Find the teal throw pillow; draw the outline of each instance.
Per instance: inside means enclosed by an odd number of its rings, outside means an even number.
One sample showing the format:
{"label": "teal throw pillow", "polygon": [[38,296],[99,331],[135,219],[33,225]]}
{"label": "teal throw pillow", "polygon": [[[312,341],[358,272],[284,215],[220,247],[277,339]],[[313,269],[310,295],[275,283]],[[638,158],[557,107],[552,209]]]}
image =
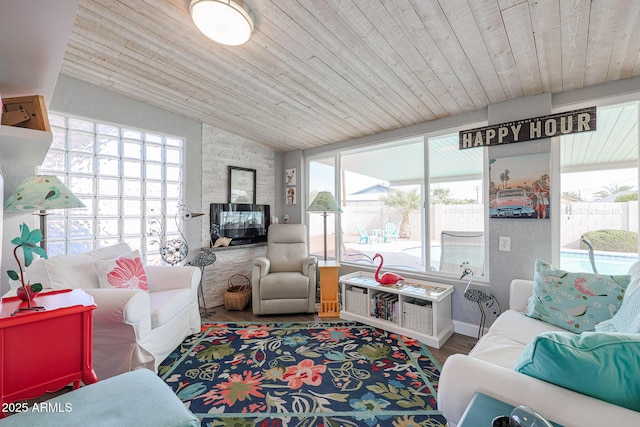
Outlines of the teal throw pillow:
{"label": "teal throw pillow", "polygon": [[640,370],[640,336],[629,334],[587,332],[580,334],[553,331],[540,334],[524,350],[514,368],[517,372],[617,405],[640,412],[640,378],[637,374]]}
{"label": "teal throw pillow", "polygon": [[640,291],[636,290],[633,293],[629,294],[627,289],[627,293],[624,298],[621,307],[612,318],[599,323],[596,325],[595,330],[599,332],[615,332],[633,334],[640,334]]}
{"label": "teal throw pillow", "polygon": [[537,260],[535,265],[533,294],[529,299],[525,315],[576,333],[594,330],[596,324],[612,317],[621,306],[625,290],[631,278],[627,275],[603,275],[578,272],[570,272],[556,268],[544,261]]}

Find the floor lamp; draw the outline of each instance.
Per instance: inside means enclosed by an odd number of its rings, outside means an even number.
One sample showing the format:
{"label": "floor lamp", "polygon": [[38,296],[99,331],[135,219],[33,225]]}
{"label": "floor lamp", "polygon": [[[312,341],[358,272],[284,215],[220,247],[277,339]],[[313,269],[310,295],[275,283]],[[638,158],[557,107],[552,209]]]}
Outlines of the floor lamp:
{"label": "floor lamp", "polygon": [[47,210],[58,209],[81,208],[86,206],[55,176],[47,175],[35,175],[25,179],[17,188],[13,194],[7,199],[4,205],[5,212],[18,211],[32,211],[37,210],[37,214],[40,218],[40,229],[43,235],[40,245],[46,251],[46,245],[47,227],[46,222]]}
{"label": "floor lamp", "polygon": [[324,251],[324,262],[319,262],[320,274],[320,305],[319,316],[324,317],[334,317],[339,315],[338,284],[338,272],[339,264],[336,262],[331,262],[327,261],[327,217],[329,213],[341,213],[342,209],[331,193],[327,191],[318,193],[306,212],[315,213],[322,213],[323,217]]}

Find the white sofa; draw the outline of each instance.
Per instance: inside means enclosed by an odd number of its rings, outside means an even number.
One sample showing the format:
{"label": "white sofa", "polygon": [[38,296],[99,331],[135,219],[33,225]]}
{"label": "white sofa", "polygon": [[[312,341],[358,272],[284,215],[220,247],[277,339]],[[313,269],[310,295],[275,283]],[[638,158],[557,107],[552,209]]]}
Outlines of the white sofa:
{"label": "white sofa", "polygon": [[[132,252],[128,244],[120,244],[83,253],[64,255],[35,260],[26,271],[26,276],[31,283],[42,283],[43,291],[61,289],[83,289],[94,298],[97,307],[93,315],[93,359],[95,372],[100,380],[140,368],[148,368],[156,372],[160,363],[189,335],[199,332],[201,322],[197,294],[201,271],[198,267],[168,266],[145,266],[149,291],[133,289],[110,289],[100,288],[96,266],[97,261],[114,259]],[[10,293],[14,293],[18,283],[13,283]]]}
{"label": "white sofa", "polygon": [[[441,372],[438,391],[438,408],[447,419],[449,427],[456,427],[475,392],[479,391],[513,405],[527,404],[535,409],[548,419],[568,427],[576,426],[585,427],[598,427],[614,425],[640,426],[640,413],[585,395],[569,390],[515,371],[514,367],[526,345],[542,332],[563,330],[547,323],[527,317],[522,312],[527,308],[527,302],[533,291],[533,281],[515,279],[511,284],[509,309],[499,317],[468,355],[457,354],[449,357],[445,363]],[[629,372],[629,375],[638,375],[638,372]]]}

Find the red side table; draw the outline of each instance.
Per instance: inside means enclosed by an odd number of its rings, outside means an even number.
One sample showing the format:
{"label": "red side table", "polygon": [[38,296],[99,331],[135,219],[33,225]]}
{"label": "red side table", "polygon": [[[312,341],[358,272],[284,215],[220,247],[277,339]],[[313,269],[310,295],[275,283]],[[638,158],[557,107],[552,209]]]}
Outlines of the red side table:
{"label": "red side table", "polygon": [[[16,297],[3,298],[0,305],[0,404],[4,409],[7,403],[36,398],[48,392],[56,391],[72,383],[74,389],[78,388],[81,381],[86,385],[98,382],[92,363],[92,319],[93,311],[96,307],[92,297],[84,291],[76,289],[55,291],[39,295],[34,299],[33,305],[46,307],[44,311],[27,311],[11,316],[15,309],[28,306]],[[1,411],[0,418],[6,414]]]}

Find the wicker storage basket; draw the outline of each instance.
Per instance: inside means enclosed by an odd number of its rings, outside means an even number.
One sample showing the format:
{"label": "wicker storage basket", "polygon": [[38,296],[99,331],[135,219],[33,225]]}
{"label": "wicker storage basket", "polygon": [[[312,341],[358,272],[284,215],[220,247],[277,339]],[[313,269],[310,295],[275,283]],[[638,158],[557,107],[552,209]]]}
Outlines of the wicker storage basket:
{"label": "wicker storage basket", "polygon": [[227,290],[225,292],[223,297],[224,301],[224,308],[227,310],[237,310],[241,311],[245,309],[251,300],[251,290],[250,281],[247,276],[235,274],[229,278]]}

